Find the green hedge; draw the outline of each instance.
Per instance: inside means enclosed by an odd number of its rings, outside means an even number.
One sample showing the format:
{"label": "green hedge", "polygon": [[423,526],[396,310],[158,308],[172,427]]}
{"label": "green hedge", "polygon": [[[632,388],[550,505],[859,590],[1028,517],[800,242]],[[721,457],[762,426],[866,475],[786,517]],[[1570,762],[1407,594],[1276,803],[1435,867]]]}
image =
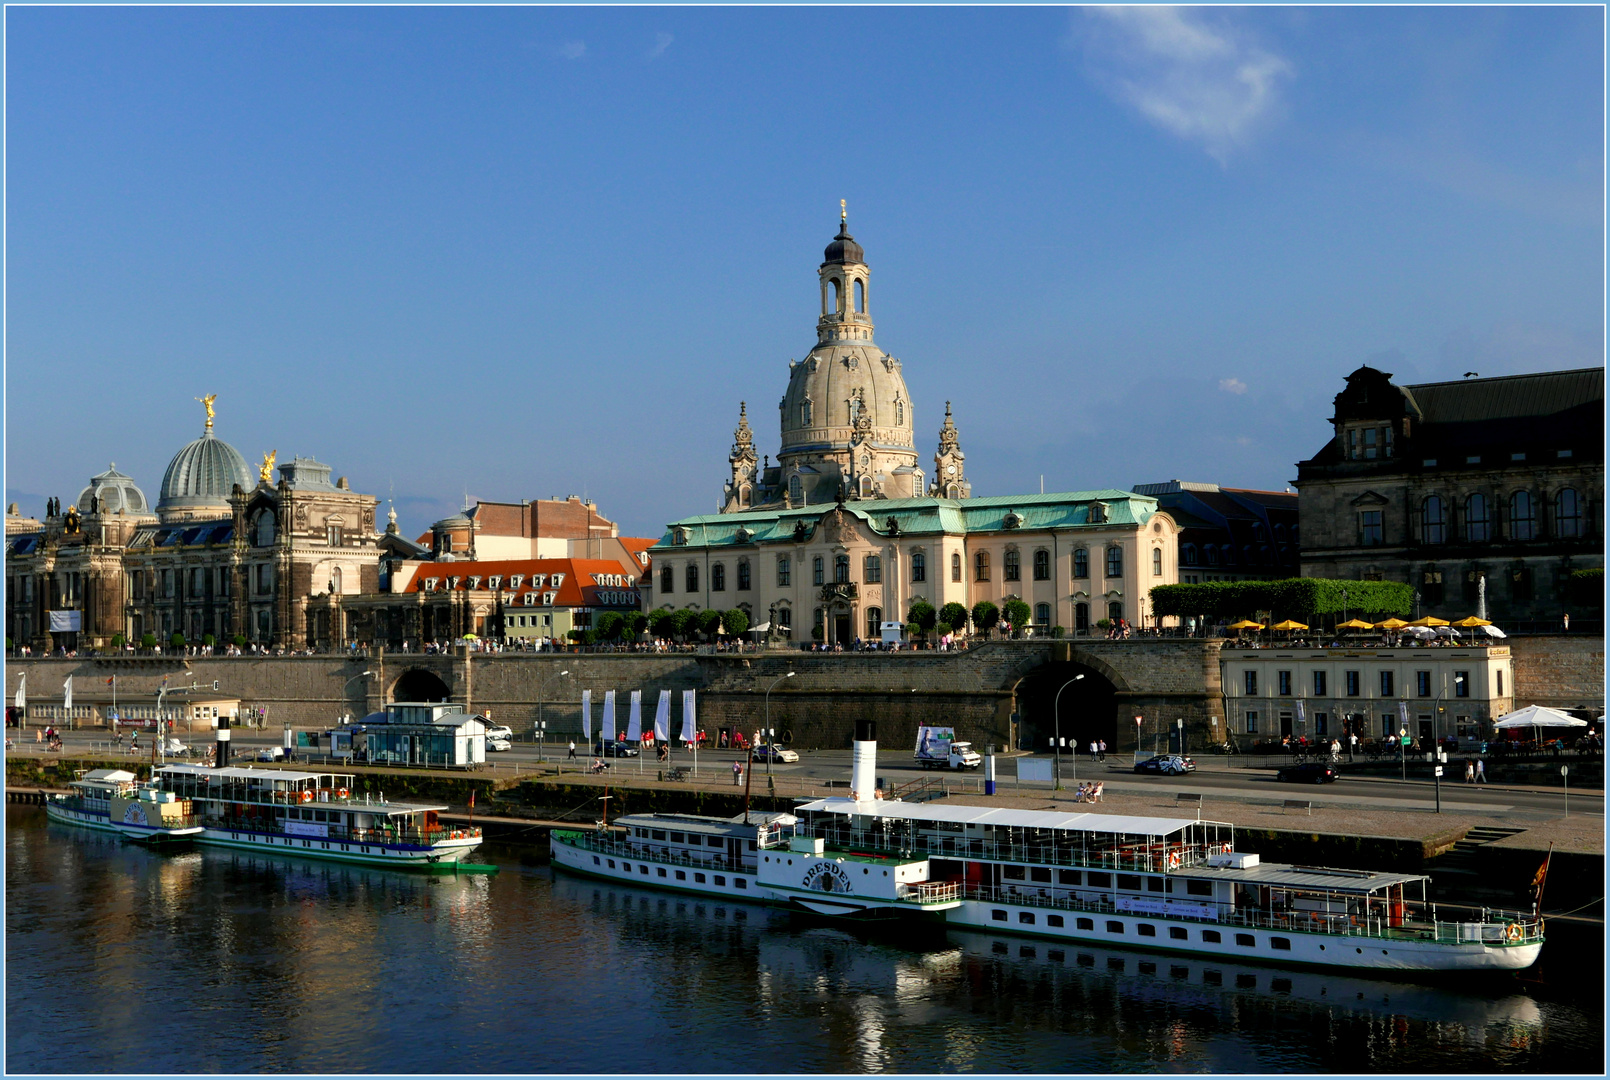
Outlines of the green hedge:
{"label": "green hedge", "polygon": [[1413,610],[1414,590],[1408,583],[1309,578],[1295,578],[1275,581],[1216,582],[1157,586],[1151,589],[1152,613],[1158,616],[1203,616],[1233,619],[1265,613],[1276,620],[1347,613],[1361,617],[1409,616]]}

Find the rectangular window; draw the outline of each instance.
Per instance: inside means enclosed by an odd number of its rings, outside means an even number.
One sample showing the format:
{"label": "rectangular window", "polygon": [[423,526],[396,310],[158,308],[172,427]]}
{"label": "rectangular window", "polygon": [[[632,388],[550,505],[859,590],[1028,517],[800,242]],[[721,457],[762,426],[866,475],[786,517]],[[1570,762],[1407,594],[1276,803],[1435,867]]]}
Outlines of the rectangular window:
{"label": "rectangular window", "polygon": [[1123,570],[1123,553],[1121,548],[1115,545],[1106,548],[1106,577],[1111,578],[1117,578],[1122,576]]}
{"label": "rectangular window", "polygon": [[1187,895],[1206,896],[1213,896],[1213,885],[1211,881],[1187,880],[1186,887]]}
{"label": "rectangular window", "polygon": [[1073,560],[1073,570],[1072,575],[1074,579],[1085,579],[1089,577],[1088,560],[1088,551],[1082,548],[1075,550]]}
{"label": "rectangular window", "polygon": [[813,585],[819,586],[825,584],[825,564],[822,556],[816,556],[813,558],[812,569]]}
{"label": "rectangular window", "polygon": [[1148,877],[1146,880],[1147,889],[1151,892],[1165,892],[1165,879],[1161,877]]}
{"label": "rectangular window", "polygon": [[1170,927],[1169,935],[1171,939],[1180,940],[1186,940],[1188,937],[1188,932],[1185,927]]}
{"label": "rectangular window", "polygon": [[1243,675],[1244,687],[1244,693],[1248,696],[1255,696],[1258,692],[1258,679],[1257,670],[1249,669],[1244,671]]}
{"label": "rectangular window", "polygon": [[747,889],[747,880],[742,878],[735,878],[734,881],[735,887],[742,889]]}
{"label": "rectangular window", "polygon": [[1113,920],[1106,921],[1106,932],[1114,934],[1124,934],[1124,925],[1121,921]]}
{"label": "rectangular window", "polygon": [[1008,865],[1003,867],[1003,878],[1010,880],[1026,880],[1026,868],[1022,866]]}
{"label": "rectangular window", "polygon": [[1313,681],[1313,693],[1315,697],[1322,697],[1326,695],[1327,691],[1327,672],[1317,670],[1312,673]]}
{"label": "rectangular window", "polygon": [[1255,947],[1256,944],[1254,935],[1246,933],[1238,933],[1235,935],[1236,945],[1244,947]]}
{"label": "rectangular window", "polygon": [[881,556],[870,554],[864,557],[864,574],[863,581],[867,584],[881,584]]}
{"label": "rectangular window", "polygon": [[791,576],[790,556],[778,556],[777,561],[777,587],[789,587]]}
{"label": "rectangular window", "polygon": [[1065,920],[1063,916],[1051,914],[1047,916],[1047,926],[1053,928],[1061,928],[1065,927]]}
{"label": "rectangular window", "polygon": [[1140,892],[1142,888],[1142,883],[1140,875],[1120,874],[1117,877],[1117,885],[1120,890],[1124,890],[1136,892]]}
{"label": "rectangular window", "polygon": [[1036,882],[1041,882],[1048,883],[1052,881],[1050,868],[1033,867],[1030,871],[1030,879]]}
{"label": "rectangular window", "polygon": [[1137,932],[1139,936],[1157,937],[1156,926],[1152,924],[1141,923],[1137,925]]}
{"label": "rectangular window", "polygon": [[1275,950],[1290,951],[1291,947],[1290,939],[1283,937],[1272,937],[1270,940],[1270,947]]}
{"label": "rectangular window", "polygon": [[1096,888],[1111,888],[1111,874],[1107,872],[1089,871],[1087,875],[1088,886]]}
{"label": "rectangular window", "polygon": [[921,583],[926,581],[926,559],[923,553],[918,552],[911,555],[910,563],[911,567],[911,579],[913,583]]}
{"label": "rectangular window", "polygon": [[1075,870],[1062,869],[1058,871],[1058,883],[1062,885],[1078,885],[1080,882],[1080,872]]}
{"label": "rectangular window", "polygon": [[1395,692],[1394,674],[1391,670],[1382,670],[1380,673],[1380,695],[1383,697],[1393,697]]}
{"label": "rectangular window", "polygon": [[1431,680],[1431,672],[1424,670],[1416,671],[1416,678],[1417,696],[1422,697],[1428,697],[1432,696]]}
{"label": "rectangular window", "polygon": [[1360,511],[1360,543],[1364,546],[1380,546],[1383,542],[1383,534],[1382,511],[1376,510]]}
{"label": "rectangular window", "polygon": [[1454,671],[1454,696],[1460,698],[1466,698],[1470,696],[1470,680],[1468,671]]}
{"label": "rectangular window", "polygon": [[1020,912],[1018,915],[1018,923],[1025,925],[1032,925],[1036,922],[1034,914],[1029,912]]}
{"label": "rectangular window", "polygon": [[1004,922],[1008,921],[1008,913],[1002,909],[991,909],[991,917],[993,921],[999,921]]}
{"label": "rectangular window", "polygon": [[1291,685],[1292,687],[1291,672],[1288,670],[1282,670],[1277,672],[1277,692],[1279,696],[1288,697],[1292,694]]}
{"label": "rectangular window", "polygon": [[1496,694],[1499,698],[1505,696],[1504,681],[1504,673],[1502,669],[1495,670],[1496,684]]}
{"label": "rectangular window", "polygon": [[1360,672],[1356,670],[1349,670],[1344,672],[1345,696],[1357,697],[1361,694]]}
{"label": "rectangular window", "polygon": [[1245,713],[1246,733],[1251,734],[1256,734],[1259,729],[1259,713],[1255,710],[1250,710]]}
{"label": "rectangular window", "polygon": [[1076,919],[1076,928],[1080,930],[1093,930],[1093,919],[1080,917]]}

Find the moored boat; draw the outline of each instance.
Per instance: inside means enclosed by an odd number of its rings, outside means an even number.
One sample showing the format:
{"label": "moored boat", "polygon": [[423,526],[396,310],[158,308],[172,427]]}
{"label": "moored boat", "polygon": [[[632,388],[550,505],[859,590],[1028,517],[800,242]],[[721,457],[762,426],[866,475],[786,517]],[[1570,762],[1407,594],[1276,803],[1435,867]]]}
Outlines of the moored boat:
{"label": "moored boat", "polygon": [[109,801],[109,816],[113,829],[132,841],[150,846],[166,846],[187,843],[199,837],[204,830],[189,800],[179,800],[172,792],[164,791],[154,784],[146,784],[129,793],[113,795]]}
{"label": "moored boat", "polygon": [[105,831],[116,831],[111,819],[111,803],[114,798],[125,796],[135,791],[138,785],[138,778],[134,773],[119,769],[99,769],[86,772],[70,783],[71,794],[57,794],[45,799],[46,816],[51,821]]}

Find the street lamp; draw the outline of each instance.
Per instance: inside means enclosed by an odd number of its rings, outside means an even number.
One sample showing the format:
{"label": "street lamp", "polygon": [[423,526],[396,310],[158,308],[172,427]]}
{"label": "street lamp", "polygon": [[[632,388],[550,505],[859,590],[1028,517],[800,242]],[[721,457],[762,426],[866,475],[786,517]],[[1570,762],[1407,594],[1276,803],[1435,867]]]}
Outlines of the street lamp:
{"label": "street lamp", "polygon": [[[1054,727],[1055,785],[1056,790],[1062,790],[1060,771],[1060,751],[1061,747],[1060,726],[1060,697],[1063,691],[1074,683],[1085,678],[1085,674],[1080,674],[1067,681],[1060,687],[1054,700]],[[1077,780],[1076,771],[1077,746],[1074,750],[1074,779]]]}
{"label": "street lamp", "polygon": [[554,679],[570,675],[568,669],[550,676],[539,684],[539,717],[534,733],[543,741],[539,743],[539,762],[544,761],[545,739],[545,723],[543,719],[544,697],[546,686]]}
{"label": "street lamp", "polygon": [[[1446,695],[1446,684],[1443,683],[1434,702],[1433,726],[1434,752],[1440,753],[1441,740],[1440,723],[1442,708],[1441,704]],[[1465,675],[1455,673],[1454,680],[1456,696],[1458,696],[1457,688],[1465,682]]]}
{"label": "street lamp", "polygon": [[1137,738],[1135,756],[1135,762],[1139,763],[1142,754],[1141,739],[1143,723],[1143,716],[1137,715],[1135,720],[1137,731]]}
{"label": "street lamp", "polygon": [[[774,680],[768,687],[765,694],[765,710],[766,728],[769,734],[772,730],[769,718],[769,696],[773,688],[784,680],[794,677],[796,673],[791,671]],[[771,775],[772,752],[768,749],[767,759],[768,771],[768,776]]]}

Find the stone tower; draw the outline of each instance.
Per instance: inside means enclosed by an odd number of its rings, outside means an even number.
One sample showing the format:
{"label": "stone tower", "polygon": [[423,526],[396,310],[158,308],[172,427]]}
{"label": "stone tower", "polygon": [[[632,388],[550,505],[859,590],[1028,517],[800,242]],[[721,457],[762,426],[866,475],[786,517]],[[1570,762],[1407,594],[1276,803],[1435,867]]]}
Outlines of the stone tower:
{"label": "stone tower", "polygon": [[935,457],[935,478],[928,491],[929,495],[941,498],[956,499],[967,498],[970,494],[970,483],[965,479],[964,468],[965,455],[959,448],[959,435],[952,418],[951,403],[947,400],[944,422],[940,431],[938,448]]}

